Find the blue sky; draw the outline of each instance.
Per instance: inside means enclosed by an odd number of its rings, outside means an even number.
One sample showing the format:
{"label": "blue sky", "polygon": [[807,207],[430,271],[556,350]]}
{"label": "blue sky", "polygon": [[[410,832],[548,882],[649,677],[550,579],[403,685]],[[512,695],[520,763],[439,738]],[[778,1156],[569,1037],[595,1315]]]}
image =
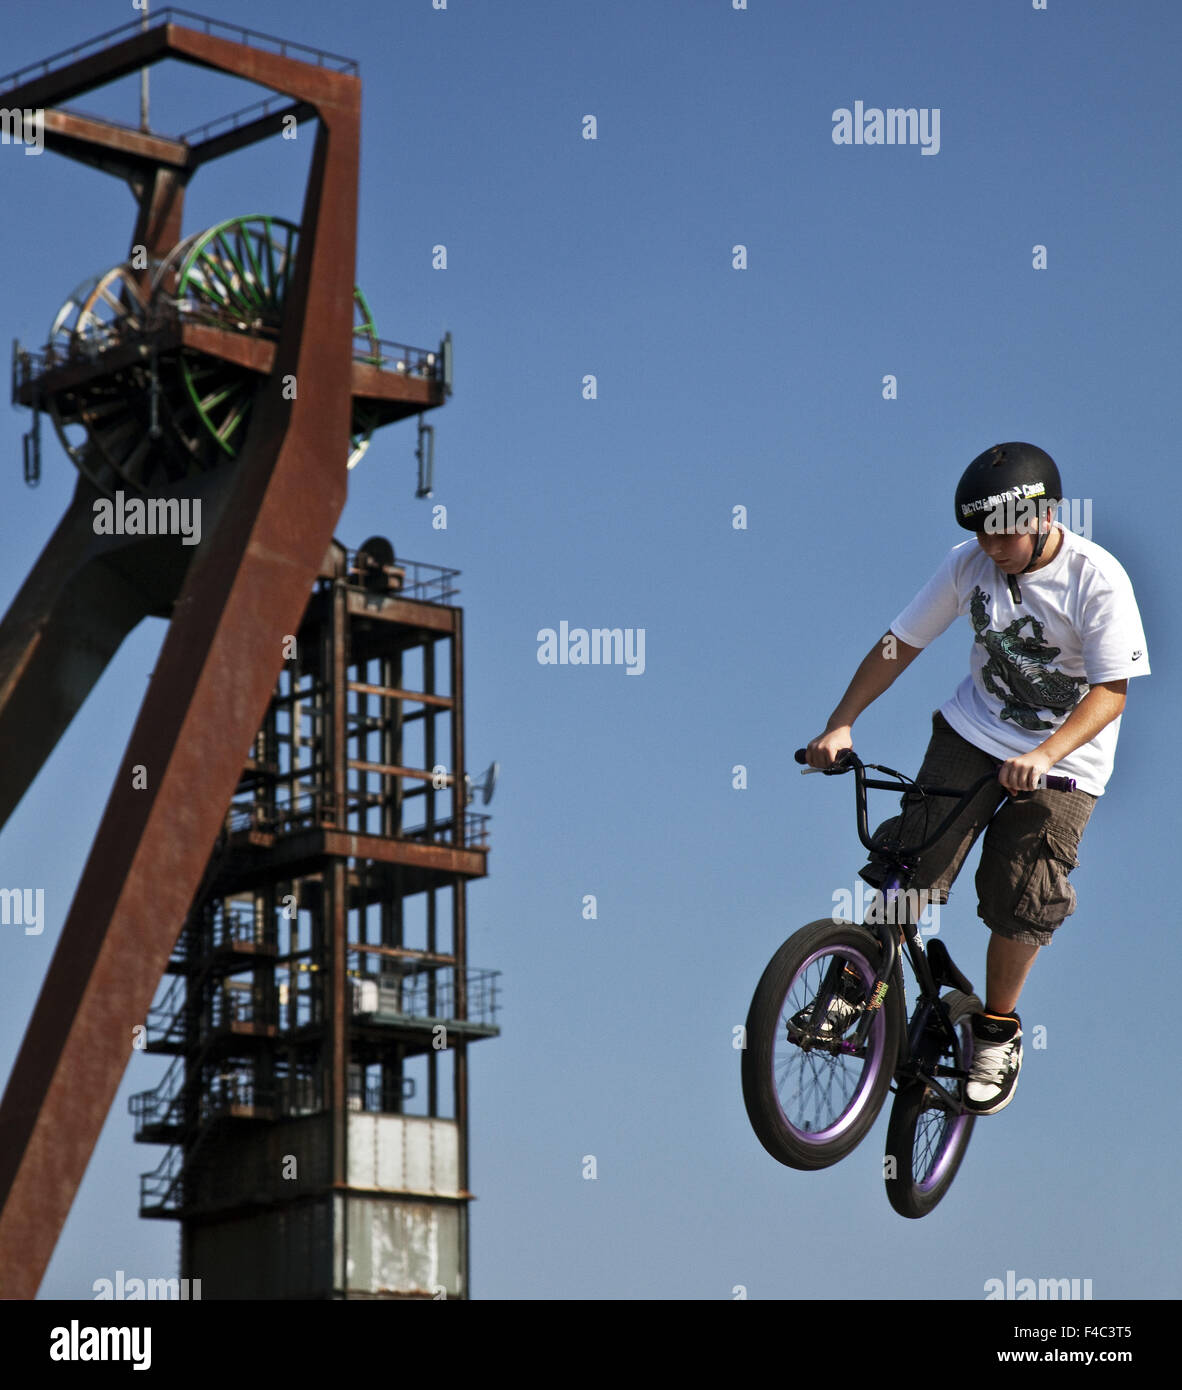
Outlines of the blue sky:
{"label": "blue sky", "polygon": [[[477,1298],[732,1298],[982,1298],[990,1278],[1091,1278],[1095,1299],[1178,1297],[1177,1121],[1159,986],[1180,957],[1169,867],[1177,860],[1171,689],[1179,624],[1167,601],[1175,561],[1178,166],[1176,71],[1182,12],[1167,0],[1114,4],[773,4],[766,0],[628,0],[317,4],[304,0],[242,0],[217,16],[359,59],[364,83],[358,274],[382,337],[425,346],[455,336],[455,397],[436,416],[436,499],[449,509],[445,532],[414,494],[413,425],[383,430],[354,474],[338,534],[350,545],[381,529],[404,555],[462,570],[470,767],[500,760],[488,879],[469,890],[470,963],[502,970],[502,1036],[471,1051],[472,1281]],[[745,1120],[732,1037],[766,961],[791,930],[828,912],[858,867],[849,783],[798,777],[791,751],[819,732],[861,657],[958,540],[951,498],[958,474],[981,449],[1002,439],[1032,440],[1057,458],[1069,496],[1092,499],[1093,539],[1115,553],[1134,580],[1154,673],[1132,684],[1112,780],[1085,836],[1075,877],[1080,909],[1035,965],[1020,1010],[1047,1046],[1028,1050],[1016,1101],[980,1124],[950,1197],[922,1223],[895,1217],[880,1183],[887,1114],[850,1159],[818,1175],[783,1169],[764,1153]],[[48,925],[38,938],[4,927],[0,1073],[9,1071],[112,783],[164,629],[151,622],[129,639],[0,837],[0,885],[44,885]],[[74,284],[127,256],[134,203],[111,177],[0,146],[0,336],[38,345]],[[133,1060],[42,1287],[42,1297],[87,1297],[97,1278],[173,1270],[178,1227],[137,1219],[138,1178],[162,1151],[133,1144],[125,1096],[154,1084],[157,1060]],[[0,413],[0,602],[7,606],[69,501],[74,470],[49,433],[40,489],[20,481],[21,410]],[[856,725],[863,757],[915,771],[934,710],[967,669],[968,622],[944,635]],[[298,218],[311,130],[206,168],[189,188],[185,231],[254,211]],[[45,0],[6,12],[0,67],[6,72],[135,17],[128,3]],[[561,623],[645,629],[646,669],[539,665],[537,633]],[[153,125],[173,134],[256,99],[257,91],[175,67],[152,76]],[[864,106],[940,109],[940,148],[834,145],[833,111]],[[941,933],[961,968],[981,986],[987,933],[975,913],[971,858],[943,914]],[[80,107],[136,120],[132,79]],[[801,1259],[801,1251],[858,1251],[858,1259]]]}

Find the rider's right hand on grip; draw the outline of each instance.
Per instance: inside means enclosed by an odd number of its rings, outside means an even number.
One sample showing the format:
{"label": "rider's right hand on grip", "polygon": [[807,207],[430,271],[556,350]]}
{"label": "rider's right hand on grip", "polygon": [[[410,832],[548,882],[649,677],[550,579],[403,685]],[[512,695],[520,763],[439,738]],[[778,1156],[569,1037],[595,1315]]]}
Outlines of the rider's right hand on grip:
{"label": "rider's right hand on grip", "polygon": [[[824,768],[806,767],[806,771],[817,772],[837,772],[843,770],[844,766],[853,756],[853,748],[845,748],[838,753],[830,767]],[[796,749],[794,756],[796,763],[808,765],[807,749]]]}

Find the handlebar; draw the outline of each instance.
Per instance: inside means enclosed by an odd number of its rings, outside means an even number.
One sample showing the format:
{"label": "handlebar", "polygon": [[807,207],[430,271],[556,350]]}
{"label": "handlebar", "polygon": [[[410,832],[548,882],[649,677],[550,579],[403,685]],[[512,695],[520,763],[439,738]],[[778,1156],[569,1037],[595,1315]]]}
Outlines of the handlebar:
{"label": "handlebar", "polygon": [[[852,770],[856,766],[868,766],[859,761],[851,748],[842,752],[831,768],[821,769],[805,766],[801,775],[820,773],[824,775],[837,775]],[[1058,775],[1041,774],[1036,782],[1036,789],[1070,792],[1076,790],[1076,779]],[[797,749],[794,754],[795,761],[799,764],[807,764],[807,749]]]}
{"label": "handlebar", "polygon": [[[941,838],[961,812],[987,783],[996,780],[996,772],[990,770],[968,789],[955,789],[917,784],[897,771],[880,765],[864,764],[851,749],[846,749],[832,767],[827,769],[803,768],[804,773],[819,771],[827,775],[836,775],[851,771],[855,772],[858,833],[863,846],[870,852],[888,852],[891,858],[900,863],[922,853]],[[955,804],[935,832],[918,844],[906,847],[899,845],[875,845],[870,837],[866,789],[878,789],[904,793],[904,805],[906,809],[908,795],[919,800],[929,797],[955,798]],[[1075,779],[1044,774],[1038,779],[1038,789],[1070,791],[1075,789]],[[891,782],[867,778],[867,770],[879,771],[895,779]],[[806,749],[797,749],[794,756],[798,764],[806,761]]]}

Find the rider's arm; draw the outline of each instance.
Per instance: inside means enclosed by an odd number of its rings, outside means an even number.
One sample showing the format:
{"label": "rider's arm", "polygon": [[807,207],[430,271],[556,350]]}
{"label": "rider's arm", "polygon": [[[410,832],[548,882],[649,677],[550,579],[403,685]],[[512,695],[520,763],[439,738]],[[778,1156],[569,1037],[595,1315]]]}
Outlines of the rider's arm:
{"label": "rider's arm", "polygon": [[873,646],[858,668],[845,693],[830,717],[823,733],[808,744],[807,750],[810,766],[828,768],[842,749],[851,747],[850,730],[857,717],[892,684],[895,679],[923,649],[909,645],[889,631]]}
{"label": "rider's arm", "polygon": [[1128,678],[1099,683],[1093,686],[1068,717],[1043,743],[1029,753],[1007,760],[999,770],[999,780],[1012,791],[1033,790],[1037,777],[1069,754],[1090,741],[1105,727],[1122,713],[1125,706]]}

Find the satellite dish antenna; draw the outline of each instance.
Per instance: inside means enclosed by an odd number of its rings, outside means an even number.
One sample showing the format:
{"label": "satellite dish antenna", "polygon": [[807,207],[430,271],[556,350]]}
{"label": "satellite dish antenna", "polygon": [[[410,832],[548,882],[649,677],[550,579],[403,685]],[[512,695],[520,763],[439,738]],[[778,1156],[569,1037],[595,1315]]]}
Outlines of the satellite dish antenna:
{"label": "satellite dish antenna", "polygon": [[479,790],[482,794],[482,804],[486,805],[491,801],[499,769],[498,761],[493,761],[483,775],[480,781],[474,781],[470,774],[465,774],[466,805],[471,803],[474,799],[474,791]]}

